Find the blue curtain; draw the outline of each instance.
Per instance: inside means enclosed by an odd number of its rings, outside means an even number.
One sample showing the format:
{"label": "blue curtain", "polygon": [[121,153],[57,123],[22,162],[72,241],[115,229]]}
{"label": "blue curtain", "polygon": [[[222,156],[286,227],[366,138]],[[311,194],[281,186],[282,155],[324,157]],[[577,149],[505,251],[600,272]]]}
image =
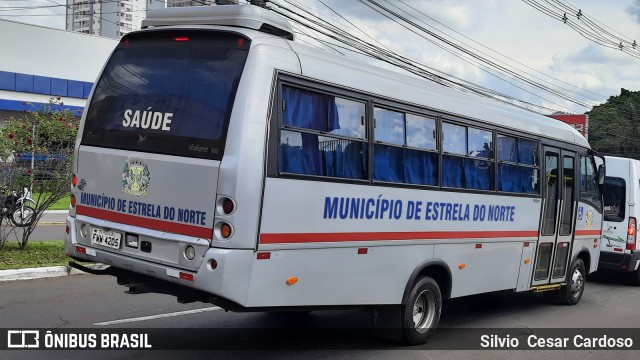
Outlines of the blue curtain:
{"label": "blue curtain", "polygon": [[483,190],[489,190],[493,189],[493,164],[487,161],[466,159],[464,162],[464,168],[465,188]]}
{"label": "blue curtain", "polygon": [[427,185],[437,185],[437,164],[438,158],[436,154],[419,151],[404,149],[403,153],[404,157],[403,161],[404,167],[405,181],[406,183]]}
{"label": "blue curtain", "polygon": [[356,179],[366,179],[367,175],[366,168],[366,144],[348,140],[338,139],[326,141],[320,143],[320,148],[325,160],[326,176]]}
{"label": "blue curtain", "polygon": [[432,153],[382,145],[376,145],[374,151],[374,180],[391,182],[430,185],[437,185],[437,155]]}
{"label": "blue curtain", "polygon": [[289,144],[285,143],[281,144],[281,149],[280,170],[284,172],[315,175],[325,175],[323,160],[321,154],[318,150],[318,136],[313,134],[309,134],[287,131],[288,134],[300,134],[300,138],[301,144]]}
{"label": "blue curtain", "polygon": [[528,168],[520,167],[520,178],[521,192],[524,193],[536,193],[537,191],[538,190],[533,187],[532,179],[533,173],[534,171],[538,171],[531,168]]}
{"label": "blue curtain", "polygon": [[393,147],[381,145],[376,145],[374,148],[374,172],[373,174],[374,180],[392,182],[397,182],[399,183],[404,182],[405,177],[404,174],[403,155],[402,148]]}
{"label": "blue curtain", "polygon": [[442,186],[447,187],[455,187],[460,188],[462,187],[463,171],[463,158],[450,156],[443,156],[442,177]]}
{"label": "blue curtain", "polygon": [[516,171],[516,167],[506,164],[499,164],[498,191],[511,192],[520,192],[518,190],[519,186],[517,185],[521,182],[520,175]]}
{"label": "blue curtain", "polygon": [[537,142],[535,141],[526,140],[522,139],[518,139],[518,157],[517,162],[524,164],[530,165],[534,165],[534,161],[537,154]]}
{"label": "blue curtain", "polygon": [[319,131],[326,131],[327,107],[325,103],[325,98],[323,95],[288,87],[283,87],[282,94],[285,105],[285,109],[283,112],[283,124],[303,128],[311,129]]}
{"label": "blue curtain", "polygon": [[498,136],[498,160],[505,161],[516,162],[517,158],[516,139],[512,137]]}
{"label": "blue curtain", "polygon": [[[363,179],[367,178],[366,163],[366,144],[359,142],[335,138],[327,134],[322,136],[320,142],[319,135],[296,131],[281,130],[282,134],[300,134],[301,144],[285,144],[281,142],[281,156],[280,163],[281,171],[293,173],[348,178]],[[333,129],[339,129],[339,115],[334,97],[284,86],[281,91],[285,105],[283,113],[283,125],[292,126],[319,131],[328,132],[328,128]]]}
{"label": "blue curtain", "polygon": [[499,167],[498,190],[501,191],[519,193],[536,193],[537,189],[533,187],[532,181],[533,171],[538,171],[534,169],[526,167],[506,164],[500,164]]}

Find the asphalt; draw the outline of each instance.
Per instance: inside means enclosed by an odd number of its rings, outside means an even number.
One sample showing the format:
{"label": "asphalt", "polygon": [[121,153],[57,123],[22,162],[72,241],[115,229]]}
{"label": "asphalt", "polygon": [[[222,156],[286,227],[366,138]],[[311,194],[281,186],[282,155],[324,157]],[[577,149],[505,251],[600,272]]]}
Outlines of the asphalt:
{"label": "asphalt", "polygon": [[[81,275],[86,273],[68,266],[54,266],[52,267],[24,268],[20,269],[0,270],[0,282],[10,281],[35,279],[74,275]],[[44,213],[39,223],[43,225],[65,225],[68,214],[68,210],[52,210]],[[100,268],[105,266],[101,264],[97,264],[92,267]]]}

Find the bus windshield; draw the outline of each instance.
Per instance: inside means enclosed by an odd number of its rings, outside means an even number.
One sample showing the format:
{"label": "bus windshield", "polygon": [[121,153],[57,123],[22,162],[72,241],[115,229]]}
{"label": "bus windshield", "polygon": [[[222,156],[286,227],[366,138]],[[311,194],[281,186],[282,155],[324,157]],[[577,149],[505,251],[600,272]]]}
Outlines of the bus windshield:
{"label": "bus windshield", "polygon": [[81,144],[113,148],[221,160],[229,119],[238,83],[248,54],[249,40],[232,33],[205,31],[155,31],[150,33],[125,36],[116,48],[97,83],[88,109]]}

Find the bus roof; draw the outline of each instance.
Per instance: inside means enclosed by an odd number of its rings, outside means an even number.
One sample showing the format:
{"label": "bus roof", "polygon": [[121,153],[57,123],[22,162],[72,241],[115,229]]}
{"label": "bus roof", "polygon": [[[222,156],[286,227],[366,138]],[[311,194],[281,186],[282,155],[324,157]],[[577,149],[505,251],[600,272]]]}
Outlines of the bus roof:
{"label": "bus roof", "polygon": [[142,21],[142,28],[177,25],[214,25],[239,27],[252,29],[271,34],[288,39],[293,40],[293,30],[289,22],[279,15],[256,6],[238,5],[227,5],[223,6],[206,6],[161,8],[150,10],[147,15],[146,19]]}

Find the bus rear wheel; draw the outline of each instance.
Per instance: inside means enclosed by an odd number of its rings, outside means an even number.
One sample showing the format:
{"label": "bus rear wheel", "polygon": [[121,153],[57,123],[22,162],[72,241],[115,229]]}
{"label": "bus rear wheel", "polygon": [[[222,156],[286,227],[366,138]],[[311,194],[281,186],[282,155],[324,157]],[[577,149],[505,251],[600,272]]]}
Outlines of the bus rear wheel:
{"label": "bus rear wheel", "polygon": [[407,300],[407,303],[403,306],[401,315],[402,319],[403,337],[404,342],[410,345],[417,345],[426,343],[435,330],[440,318],[442,307],[442,297],[440,289],[436,281],[429,277],[422,277],[417,280],[412,289]]}
{"label": "bus rear wheel", "polygon": [[573,263],[570,271],[567,275],[567,284],[564,288],[560,290],[561,302],[570,305],[574,305],[578,303],[583,295],[586,279],[586,272],[584,263],[581,259],[577,258]]}

